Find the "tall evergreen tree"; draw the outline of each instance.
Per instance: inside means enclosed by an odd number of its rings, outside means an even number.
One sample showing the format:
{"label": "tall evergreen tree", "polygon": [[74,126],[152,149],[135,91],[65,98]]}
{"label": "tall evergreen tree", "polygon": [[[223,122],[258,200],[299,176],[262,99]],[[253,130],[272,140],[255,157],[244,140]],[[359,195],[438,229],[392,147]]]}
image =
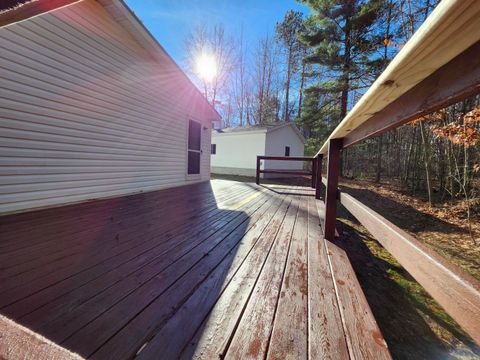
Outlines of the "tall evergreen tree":
{"label": "tall evergreen tree", "polygon": [[[380,16],[384,0],[301,0],[310,8],[311,13],[304,22],[305,30],[300,36],[301,40],[313,49],[312,54],[308,56],[307,61],[317,66],[315,75],[319,80],[313,87],[316,93],[327,95],[327,99],[335,98],[339,100],[338,122],[346,115],[349,105],[349,95],[351,91],[367,86],[365,79],[370,79],[372,73],[376,72],[379,63],[372,58],[372,54],[380,45],[383,38],[377,34],[376,23]],[[309,111],[304,108],[304,120]]]}

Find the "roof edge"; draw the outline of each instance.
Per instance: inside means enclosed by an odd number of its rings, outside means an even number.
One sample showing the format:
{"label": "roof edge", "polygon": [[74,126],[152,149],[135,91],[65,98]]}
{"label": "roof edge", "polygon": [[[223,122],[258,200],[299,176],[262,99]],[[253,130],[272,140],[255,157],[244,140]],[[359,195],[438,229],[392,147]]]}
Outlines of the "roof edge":
{"label": "roof edge", "polygon": [[13,8],[5,10],[4,12],[0,13],[0,28],[26,20],[33,17],[77,3],[84,0],[37,0],[25,3]]}
{"label": "roof edge", "polygon": [[243,131],[239,130],[240,131],[224,132],[218,131],[218,129],[212,129],[212,134],[217,135],[223,136],[224,135],[235,135],[254,134],[267,133],[267,129],[247,130]]}

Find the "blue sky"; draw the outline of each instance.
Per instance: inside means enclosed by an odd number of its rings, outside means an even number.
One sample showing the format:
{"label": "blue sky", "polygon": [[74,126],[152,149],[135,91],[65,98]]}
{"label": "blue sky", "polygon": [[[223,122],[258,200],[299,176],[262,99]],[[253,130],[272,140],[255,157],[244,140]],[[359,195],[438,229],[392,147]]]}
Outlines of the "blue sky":
{"label": "blue sky", "polygon": [[304,12],[308,11],[307,7],[292,0],[222,0],[135,0],[126,0],[126,2],[159,42],[180,66],[184,67],[184,40],[190,32],[194,31],[197,26],[204,24],[208,25],[223,24],[228,35],[238,35],[243,27],[244,36],[247,46],[254,47],[259,39],[268,33],[273,34],[276,22],[281,21],[287,11],[292,9]]}

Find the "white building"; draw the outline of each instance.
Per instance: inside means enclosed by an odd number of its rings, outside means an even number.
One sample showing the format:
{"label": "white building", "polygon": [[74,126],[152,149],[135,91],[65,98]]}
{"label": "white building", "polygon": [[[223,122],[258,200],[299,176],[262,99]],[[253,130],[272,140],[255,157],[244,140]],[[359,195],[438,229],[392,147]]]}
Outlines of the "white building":
{"label": "white building", "polygon": [[211,122],[219,119],[218,113],[213,109],[172,59],[121,0],[61,0],[52,2],[18,0],[0,5],[0,147],[0,214],[99,198],[123,195],[184,185],[189,183],[210,180],[210,150]]}
{"label": "white building", "polygon": [[[305,139],[296,126],[292,123],[285,124],[243,127],[234,128],[216,129],[212,129],[212,139],[211,172],[218,174],[240,175],[249,176],[255,176],[256,164],[256,157],[259,155],[276,156],[304,156],[304,149]],[[262,163],[262,169],[274,169],[301,170],[304,163],[297,161],[278,161],[268,160]]]}

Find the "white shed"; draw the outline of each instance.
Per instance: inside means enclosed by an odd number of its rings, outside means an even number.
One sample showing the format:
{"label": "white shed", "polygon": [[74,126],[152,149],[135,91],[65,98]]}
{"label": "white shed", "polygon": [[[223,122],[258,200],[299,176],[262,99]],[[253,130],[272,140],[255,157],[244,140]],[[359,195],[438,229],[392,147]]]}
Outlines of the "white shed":
{"label": "white shed", "polygon": [[[259,155],[274,156],[304,156],[304,149],[305,139],[294,123],[282,123],[282,124],[216,129],[212,129],[212,142],[211,169],[212,173],[221,174],[251,176],[255,176],[256,164],[256,157]],[[262,163],[262,169],[274,169],[301,170],[303,166],[302,162],[292,161],[276,161],[268,160]]]}
{"label": "white shed", "polygon": [[[220,119],[218,115],[178,66],[121,0],[9,1],[0,7],[0,214],[35,208],[173,187],[210,179],[210,150],[211,122]],[[13,4],[18,6],[12,9],[5,9]]]}

